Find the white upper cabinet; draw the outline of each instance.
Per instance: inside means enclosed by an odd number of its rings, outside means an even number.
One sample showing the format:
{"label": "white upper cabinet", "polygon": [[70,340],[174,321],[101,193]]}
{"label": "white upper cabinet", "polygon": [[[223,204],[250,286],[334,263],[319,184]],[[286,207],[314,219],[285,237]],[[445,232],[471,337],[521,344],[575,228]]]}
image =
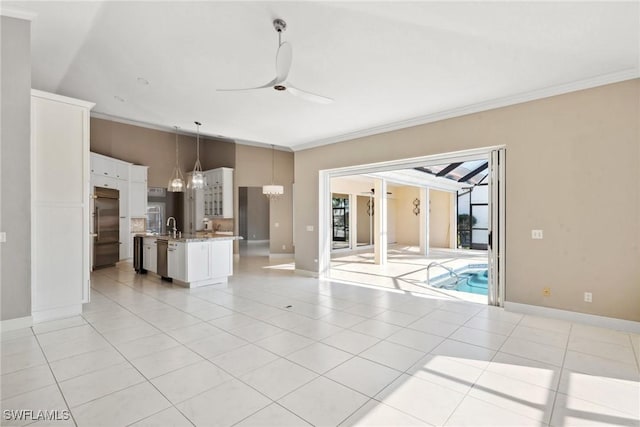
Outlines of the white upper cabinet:
{"label": "white upper cabinet", "polygon": [[91,153],[91,173],[96,175],[108,177],[116,178],[116,166],[114,160],[108,157],[93,153]]}
{"label": "white upper cabinet", "polygon": [[129,163],[120,161],[116,161],[114,166],[115,172],[115,177],[120,180],[128,181],[129,179],[130,171],[130,167],[131,165]]}
{"label": "white upper cabinet", "polygon": [[132,165],[130,171],[130,180],[133,182],[142,182],[146,183],[147,182],[148,166]]}
{"label": "white upper cabinet", "polygon": [[233,168],[218,168],[204,172],[205,176],[206,186],[204,192],[204,216],[208,218],[233,218]]}
{"label": "white upper cabinet", "polygon": [[129,198],[130,202],[130,216],[133,218],[146,218],[147,210],[147,166],[131,165],[130,174]]}

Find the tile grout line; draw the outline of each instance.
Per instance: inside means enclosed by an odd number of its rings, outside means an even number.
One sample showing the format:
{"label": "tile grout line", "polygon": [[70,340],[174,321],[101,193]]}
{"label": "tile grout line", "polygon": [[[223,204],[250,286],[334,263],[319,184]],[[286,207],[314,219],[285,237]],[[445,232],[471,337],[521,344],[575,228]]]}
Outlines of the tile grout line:
{"label": "tile grout line", "polygon": [[565,369],[564,367],[569,347],[569,343],[571,339],[571,335],[573,330],[573,323],[570,323],[569,329],[569,333],[567,339],[566,345],[564,351],[562,363],[560,370],[558,381],[558,385],[554,397],[553,402],[551,402],[551,410],[549,416],[549,420],[548,424],[551,425],[554,413],[556,409],[557,398],[560,393],[560,382],[562,378]]}
{"label": "tile grout line", "polygon": [[[188,417],[181,412],[161,391],[130,361],[114,344],[103,336],[101,332],[96,329],[91,325],[92,328],[106,341],[113,347],[115,351],[119,353],[125,360],[131,366],[146,380],[139,383],[134,384],[130,386],[107,394],[98,398],[97,398],[78,406],[81,406],[105,397],[136,386],[145,382],[149,383],[166,401],[186,418],[189,422],[195,426]],[[145,418],[140,418],[129,424],[133,424]],[[165,408],[157,412],[161,412],[169,408]]]}
{"label": "tile grout line", "polygon": [[34,331],[34,336],[42,353],[44,357],[50,372],[51,372],[57,388],[66,406],[70,416],[74,424],[74,426],[78,427],[78,424],[73,413],[69,404],[61,388],[57,378],[51,367],[49,360],[38,338],[37,333],[36,335]]}

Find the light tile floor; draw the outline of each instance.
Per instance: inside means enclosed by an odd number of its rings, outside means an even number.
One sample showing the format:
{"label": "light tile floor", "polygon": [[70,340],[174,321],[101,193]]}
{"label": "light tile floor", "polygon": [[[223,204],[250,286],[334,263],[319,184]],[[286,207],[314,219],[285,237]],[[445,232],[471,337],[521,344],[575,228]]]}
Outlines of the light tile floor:
{"label": "light tile floor", "polygon": [[[288,264],[270,263],[267,258],[246,257],[236,264],[236,273],[228,284],[189,290],[160,281],[156,276],[137,276],[127,264],[93,273],[91,303],[86,305],[82,316],[39,324],[31,328],[1,334],[1,389],[2,425],[27,425],[31,420],[8,421],[9,410],[57,410],[62,419],[67,410],[73,416],[54,425],[162,426],[332,426],[505,425],[509,426],[640,425],[639,335],[509,312],[475,303],[410,295],[400,291],[330,282],[293,275]],[[34,425],[51,425],[43,420]]]}

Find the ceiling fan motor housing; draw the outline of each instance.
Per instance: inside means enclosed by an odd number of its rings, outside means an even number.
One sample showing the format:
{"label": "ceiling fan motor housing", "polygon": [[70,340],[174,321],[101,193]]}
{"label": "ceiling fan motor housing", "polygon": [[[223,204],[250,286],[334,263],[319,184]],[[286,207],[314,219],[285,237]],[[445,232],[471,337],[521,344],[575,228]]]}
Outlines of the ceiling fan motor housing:
{"label": "ceiling fan motor housing", "polygon": [[277,32],[282,32],[286,30],[287,25],[285,21],[281,19],[275,19],[273,22],[274,28],[275,28]]}

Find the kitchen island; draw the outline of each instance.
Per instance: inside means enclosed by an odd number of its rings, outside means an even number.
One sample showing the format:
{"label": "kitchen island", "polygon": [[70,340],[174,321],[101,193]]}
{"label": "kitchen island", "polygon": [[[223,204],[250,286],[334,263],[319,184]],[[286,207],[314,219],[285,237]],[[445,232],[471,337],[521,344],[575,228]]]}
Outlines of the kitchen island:
{"label": "kitchen island", "polygon": [[198,233],[196,234],[185,234],[174,237],[170,235],[140,235],[143,239],[142,263],[143,269],[157,274],[164,278],[171,278],[174,283],[191,288],[221,283],[227,283],[228,279],[233,273],[233,241],[242,237],[217,233]]}

